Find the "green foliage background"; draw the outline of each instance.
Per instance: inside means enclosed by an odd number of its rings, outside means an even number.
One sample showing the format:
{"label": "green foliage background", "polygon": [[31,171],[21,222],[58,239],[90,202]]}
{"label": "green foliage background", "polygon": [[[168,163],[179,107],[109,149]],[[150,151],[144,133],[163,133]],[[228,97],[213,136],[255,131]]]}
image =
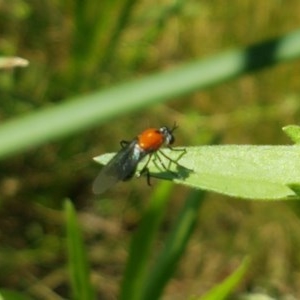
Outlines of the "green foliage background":
{"label": "green foliage background", "polygon": [[[280,129],[287,124],[297,124],[299,119],[300,62],[295,60],[244,74],[233,80],[227,79],[192,92],[184,91],[174,94],[168,103],[162,98],[145,105],[143,98],[152,93],[151,85],[140,91],[140,102],[132,103],[124,89],[123,105],[110,101],[115,111],[100,117],[102,92],[127,82],[174,69],[187,63],[191,65],[202,59],[223,53],[233,48],[239,49],[287,34],[297,29],[300,12],[300,1],[267,1],[260,3],[252,1],[159,1],[52,1],[27,1],[16,0],[0,2],[0,56],[20,56],[30,60],[30,65],[26,69],[0,70],[0,133],[7,132],[8,141],[15,141],[14,146],[1,159],[0,180],[0,287],[22,292],[34,299],[59,299],[71,297],[69,276],[67,270],[65,216],[62,212],[64,199],[69,197],[76,207],[91,269],[91,277],[98,299],[116,299],[120,292],[120,283],[125,271],[129,242],[139,224],[142,213],[149,205],[149,195],[160,189],[160,182],[154,180],[150,189],[142,179],[119,185],[101,198],[91,194],[91,184],[99,169],[91,158],[102,153],[118,150],[120,139],[130,139],[147,126],[172,125],[175,120],[180,126],[176,134],[176,145],[229,144],[286,144],[290,142]],[[252,256],[249,272],[235,292],[235,296],[251,292],[262,291],[276,298],[290,296],[300,299],[299,280],[299,204],[295,202],[248,202],[208,193],[196,212],[198,223],[173,278],[164,291],[165,299],[185,299],[193,295],[202,295],[232,273],[246,255]],[[173,185],[166,196],[168,200],[152,256],[155,263],[157,254],[189,196],[189,189]],[[77,122],[69,122],[77,116],[68,104],[78,102],[92,105],[91,96],[95,104],[93,118],[87,122],[80,118],[87,112],[83,104]],[[41,135],[38,143],[33,140],[43,128],[49,128],[48,135]],[[61,118],[51,118],[53,109],[61,109]],[[30,123],[32,116],[39,119],[39,123]],[[0,150],[8,146],[3,138]]]}

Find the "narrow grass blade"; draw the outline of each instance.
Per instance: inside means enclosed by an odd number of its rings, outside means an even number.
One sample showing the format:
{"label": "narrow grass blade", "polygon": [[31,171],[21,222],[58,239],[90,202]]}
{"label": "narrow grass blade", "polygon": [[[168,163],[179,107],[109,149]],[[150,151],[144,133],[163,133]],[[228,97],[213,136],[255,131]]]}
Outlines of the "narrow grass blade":
{"label": "narrow grass blade", "polygon": [[136,81],[86,95],[40,111],[2,124],[0,128],[0,158],[17,153],[29,148],[88,128],[103,123],[109,119],[151,105],[177,97],[229,80],[242,74],[281,62],[293,59],[300,56],[300,29],[280,38],[268,42],[244,49],[225,52],[206,59],[191,62],[173,70],[152,75]]}
{"label": "narrow grass blade", "polygon": [[129,256],[121,288],[120,300],[126,300],[128,299],[135,300],[143,299],[141,297],[143,289],[146,283],[147,272],[151,256],[151,249],[153,246],[154,239],[159,227],[159,225],[165,212],[166,207],[169,202],[169,196],[173,186],[171,183],[159,185],[152,197],[150,201],[149,206],[143,216],[136,233],[134,234],[130,248]]}
{"label": "narrow grass blade", "polygon": [[0,300],[32,300],[34,299],[28,296],[22,293],[11,290],[5,289],[0,289]]}
{"label": "narrow grass blade", "polygon": [[222,300],[227,299],[231,292],[232,293],[239,283],[244,277],[245,274],[248,269],[249,265],[249,259],[245,259],[239,267],[227,278],[222,282],[216,286],[203,296],[198,298],[191,298],[194,300]]}
{"label": "narrow grass blade", "polygon": [[201,191],[192,191],[187,199],[181,212],[175,223],[174,228],[167,239],[163,249],[156,260],[156,262],[148,277],[144,292],[142,296],[139,300],[149,300],[158,299],[162,293],[164,288],[171,277],[179,261],[179,260],[185,249],[189,239],[192,233],[198,217],[198,210],[204,198],[204,193]]}
{"label": "narrow grass blade", "polygon": [[86,252],[83,241],[82,237],[76,217],[75,211],[71,202],[67,200],[65,203],[65,208],[67,231],[67,244],[69,264],[69,269],[71,281],[72,293],[72,299],[77,300],[90,300],[95,299],[94,291],[91,285],[90,278],[90,273],[89,266],[87,261]]}
{"label": "narrow grass blade", "polygon": [[106,47],[105,46],[105,51],[100,65],[102,69],[106,69],[109,65],[111,62],[113,57],[115,57],[115,52],[117,51],[118,47],[118,46],[121,41],[120,37],[127,27],[134,9],[135,5],[137,4],[137,0],[125,0],[122,4],[122,9],[120,10],[120,14],[116,20],[116,22],[114,30],[113,30],[108,43]]}

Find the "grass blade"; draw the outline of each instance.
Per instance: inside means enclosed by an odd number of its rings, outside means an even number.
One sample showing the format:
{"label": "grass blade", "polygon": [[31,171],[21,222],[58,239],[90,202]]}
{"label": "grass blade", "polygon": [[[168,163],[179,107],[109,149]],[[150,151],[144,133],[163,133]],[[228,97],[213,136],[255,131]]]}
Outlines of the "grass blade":
{"label": "grass blade", "polygon": [[227,297],[232,293],[238,284],[243,278],[249,266],[249,259],[245,259],[239,267],[228,277],[221,283],[216,286],[212,289],[205,295],[199,298],[193,298],[193,300],[221,300],[228,299]]}
{"label": "grass blade", "polygon": [[242,50],[231,51],[203,60],[192,62],[174,70],[152,75],[143,79],[124,84],[85,96],[78,97],[72,101],[67,101],[54,107],[48,108],[17,119],[8,121],[0,126],[0,138],[1,142],[0,153],[0,158],[20,152],[37,145],[75,133],[96,125],[103,123],[109,119],[159,102],[163,102],[178,96],[187,94],[205,87],[220,83],[247,72],[280,62],[293,59],[300,56],[300,29],[283,37],[275,40]]}
{"label": "grass blade", "polygon": [[23,293],[22,293],[7,289],[0,289],[0,300],[32,300],[34,299],[28,296]]}
{"label": "grass blade", "polygon": [[77,220],[75,211],[71,202],[66,200],[65,205],[65,211],[67,224],[67,243],[69,263],[69,268],[71,280],[72,291],[73,295],[72,299],[77,300],[90,300],[95,299],[94,291],[91,285],[90,280],[90,272],[83,241]]}
{"label": "grass blade", "polygon": [[148,278],[143,295],[139,300],[148,300],[159,299],[160,294],[161,295],[166,284],[170,279],[179,261],[179,260],[185,249],[189,239],[192,233],[198,217],[198,210],[204,198],[204,193],[201,191],[192,191],[187,199],[181,212],[175,224],[176,224],[173,230],[170,234],[165,244],[164,248],[157,259],[155,265]]}
{"label": "grass blade", "polygon": [[158,186],[149,204],[149,206],[142,219],[138,229],[133,238],[130,249],[129,256],[121,288],[121,294],[120,299],[126,300],[127,299],[136,300],[141,299],[142,290],[146,283],[147,268],[150,261],[150,252],[153,245],[154,238],[158,230],[159,225],[165,212],[166,205],[168,204],[169,196],[173,186],[173,184],[169,183],[165,183]]}

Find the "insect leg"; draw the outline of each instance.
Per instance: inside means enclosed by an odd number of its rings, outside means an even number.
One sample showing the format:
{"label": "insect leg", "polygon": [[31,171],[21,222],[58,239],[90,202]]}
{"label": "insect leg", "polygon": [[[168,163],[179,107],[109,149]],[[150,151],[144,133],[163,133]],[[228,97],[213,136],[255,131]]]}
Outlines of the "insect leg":
{"label": "insect leg", "polygon": [[[174,151],[179,151],[183,152],[177,157],[179,158],[176,158],[176,160],[173,159],[168,156],[160,150],[159,153],[165,157],[165,158],[169,160],[169,166],[167,167],[170,167],[170,163],[173,163],[178,166],[181,166],[178,162],[182,156],[186,153],[186,149],[182,148],[183,149],[175,149],[171,147],[167,147],[171,150]],[[161,163],[161,159],[159,159]],[[165,166],[164,167],[166,170]]]}
{"label": "insect leg", "polygon": [[142,170],[140,171],[140,175],[145,174],[146,174],[147,179],[147,183],[150,187],[151,186],[151,182],[150,181],[151,175],[148,168],[148,165],[151,159],[152,155],[153,154],[150,154],[146,163]]}

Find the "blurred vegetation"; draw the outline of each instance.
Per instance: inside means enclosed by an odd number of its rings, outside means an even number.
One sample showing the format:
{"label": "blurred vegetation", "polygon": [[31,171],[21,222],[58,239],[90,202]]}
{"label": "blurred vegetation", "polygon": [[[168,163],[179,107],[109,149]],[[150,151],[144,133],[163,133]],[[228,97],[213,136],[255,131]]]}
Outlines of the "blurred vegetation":
{"label": "blurred vegetation", "polygon": [[[143,129],[150,126],[172,125],[175,120],[180,126],[176,134],[176,145],[197,145],[213,143],[226,144],[286,144],[290,142],[280,129],[286,124],[298,124],[300,103],[300,61],[293,61],[266,68],[191,94],[177,97],[167,103],[156,104],[106,120],[105,123],[45,144],[1,161],[0,178],[0,287],[22,292],[34,299],[70,299],[70,278],[67,272],[67,252],[63,200],[70,197],[76,207],[91,268],[91,277],[98,299],[114,299],[118,297],[128,255],[129,242],[139,226],[143,211],[150,206],[149,194],[160,188],[160,182],[154,180],[150,189],[142,179],[119,185],[100,199],[91,194],[91,184],[100,168],[91,159],[96,155],[117,150],[121,139],[130,139]],[[31,61],[26,69],[0,70],[0,115],[2,124],[14,118],[21,117],[45,108],[63,105],[66,99],[83,95],[156,72],[165,70],[233,48],[241,48],[286,34],[297,29],[300,12],[300,1],[290,0],[288,6],[282,1],[266,1],[259,4],[251,0],[226,2],[220,1],[129,1],[60,1],[15,0],[0,2],[0,56],[19,56]],[[164,291],[164,299],[185,299],[193,295],[202,295],[233,272],[247,254],[252,256],[250,271],[231,297],[254,293],[265,293],[277,299],[300,298],[299,206],[297,202],[247,202],[208,193],[197,212],[197,224],[174,276]],[[190,195],[186,188],[174,186],[170,193],[155,247],[158,252]]]}

